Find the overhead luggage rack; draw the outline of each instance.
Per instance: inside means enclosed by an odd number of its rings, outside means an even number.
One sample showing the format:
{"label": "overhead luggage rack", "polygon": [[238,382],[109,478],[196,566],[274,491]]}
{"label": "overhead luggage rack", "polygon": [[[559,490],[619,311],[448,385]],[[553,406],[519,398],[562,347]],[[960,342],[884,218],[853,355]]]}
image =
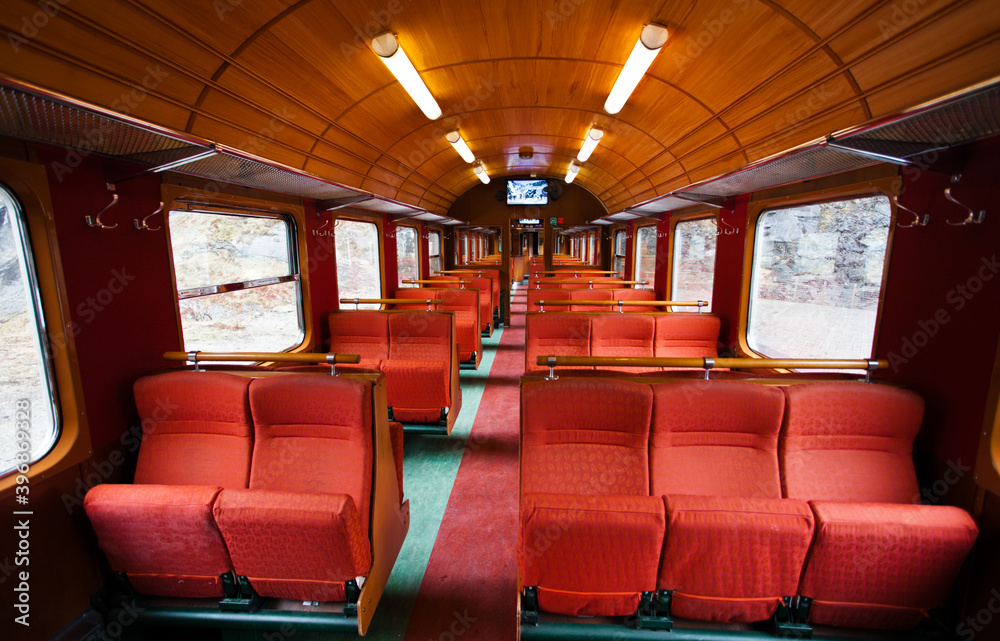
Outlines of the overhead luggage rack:
{"label": "overhead luggage rack", "polygon": [[[995,78],[910,109],[897,115],[836,132],[750,164],[740,169],[690,185],[626,209],[624,213],[654,215],[688,207],[698,203],[720,208],[727,198],[860,168],[881,162],[903,165],[914,164],[919,155],[921,164],[934,164],[927,156],[932,153],[985,138],[1000,133],[1000,78]],[[604,216],[601,220],[615,220],[622,212]]]}
{"label": "overhead luggage rack", "polygon": [[[396,218],[432,215],[424,209],[339,184],[304,171],[262,158],[237,149],[157,125],[52,92],[32,84],[0,76],[0,134],[23,140],[77,150],[82,155],[95,155],[138,163],[148,168],[144,173],[169,171],[212,181],[265,190],[319,201],[320,210],[329,210],[347,206],[388,214]],[[433,215],[444,224],[463,224],[449,217]]]}

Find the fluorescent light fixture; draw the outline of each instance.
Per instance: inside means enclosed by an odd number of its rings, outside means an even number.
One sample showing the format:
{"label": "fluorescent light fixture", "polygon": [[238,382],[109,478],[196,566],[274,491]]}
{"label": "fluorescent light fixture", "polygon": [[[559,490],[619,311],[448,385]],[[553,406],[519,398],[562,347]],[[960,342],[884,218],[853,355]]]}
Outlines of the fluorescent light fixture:
{"label": "fluorescent light fixture", "polygon": [[446,138],[449,142],[459,154],[467,163],[471,163],[475,161],[474,155],[458,131],[454,130],[446,134]]}
{"label": "fluorescent light fixture", "polygon": [[392,33],[386,32],[373,37],[372,46],[374,51],[397,79],[415,102],[429,119],[435,120],[442,115],[441,109]]}
{"label": "fluorescent light fixture", "polygon": [[605,103],[604,110],[609,114],[616,114],[621,110],[650,65],[668,38],[668,31],[666,27],[652,23],[644,26],[639,39],[635,45],[625,65],[619,75]]}
{"label": "fluorescent light fixture", "polygon": [[577,159],[580,163],[586,162],[589,158],[603,136],[603,131],[599,129],[592,127],[588,132],[583,144],[578,154]]}
{"label": "fluorescent light fixture", "polygon": [[572,183],[575,179],[581,167],[580,164],[575,161],[572,161],[567,172],[565,179],[566,183]]}
{"label": "fluorescent light fixture", "polygon": [[489,184],[490,178],[485,168],[481,162],[474,166],[474,171],[477,176],[483,184]]}

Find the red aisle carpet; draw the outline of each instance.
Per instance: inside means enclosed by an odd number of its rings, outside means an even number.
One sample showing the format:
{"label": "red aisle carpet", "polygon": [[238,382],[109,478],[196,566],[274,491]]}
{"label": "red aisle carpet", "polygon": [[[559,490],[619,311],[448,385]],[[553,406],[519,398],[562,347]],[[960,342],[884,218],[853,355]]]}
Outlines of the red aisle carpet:
{"label": "red aisle carpet", "polygon": [[518,288],[511,305],[511,325],[504,328],[490,374],[406,632],[405,641],[472,640],[510,640],[516,638],[517,621],[516,616],[517,466],[519,406],[519,380],[524,370],[524,314],[526,307],[526,290]]}

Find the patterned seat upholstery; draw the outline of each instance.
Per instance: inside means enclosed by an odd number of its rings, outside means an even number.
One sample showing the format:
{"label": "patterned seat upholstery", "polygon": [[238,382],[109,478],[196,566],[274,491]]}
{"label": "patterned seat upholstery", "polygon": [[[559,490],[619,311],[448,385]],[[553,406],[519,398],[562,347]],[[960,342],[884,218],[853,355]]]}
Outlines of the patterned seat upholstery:
{"label": "patterned seat upholstery", "polygon": [[522,417],[521,501],[519,559],[523,585],[537,587],[540,608],[555,612],[586,615],[623,615],[635,612],[642,592],[655,589],[656,574],[664,530],[664,509],[661,499],[649,496],[648,435],[652,398],[649,386],[634,383],[565,379],[524,384],[522,391]]}
{"label": "patterned seat upholstery", "polygon": [[725,381],[681,381],[653,385],[654,403],[650,450],[651,494],[665,498],[667,520],[666,535],[657,589],[673,591],[672,610],[679,617],[701,620],[732,622],[762,621],[772,616],[784,597],[794,597],[813,532],[813,515],[805,501],[782,499],[778,463],[778,438],[785,399],[779,389],[749,383]]}
{"label": "patterned seat upholstery", "polygon": [[212,511],[230,552],[236,574],[247,577],[258,594],[267,597],[322,601],[344,601],[344,582],[367,574],[371,563],[369,523],[373,458],[370,384],[364,381],[322,376],[287,376],[254,380],[250,387],[250,402],[256,433],[249,490],[223,490]]}
{"label": "patterned seat upholstery", "polygon": [[221,576],[233,570],[230,557],[211,514],[222,488],[246,488],[249,480],[253,434],[248,399],[249,378],[214,372],[175,372],[138,379],[133,389],[144,433],[139,452],[134,485],[100,485],[88,491],[83,505],[112,568],[126,574],[134,589],[143,594],[182,597],[221,597],[224,593]]}
{"label": "patterned seat upholstery", "polygon": [[452,319],[446,314],[412,312],[405,314],[389,314],[389,333],[390,337],[389,358],[382,363],[382,371],[386,374],[387,401],[396,420],[407,422],[437,422],[441,416],[441,410],[452,405],[451,393]]}
{"label": "patterned seat upholstery", "polygon": [[809,500],[816,517],[816,536],[801,579],[800,594],[813,600],[808,620],[818,624],[887,629],[914,628],[928,609],[944,603],[959,570],[979,531],[968,512],[951,506],[921,505],[911,449],[923,418],[923,400],[913,392],[886,386],[847,382],[789,385],[781,448],[784,489],[786,496]]}

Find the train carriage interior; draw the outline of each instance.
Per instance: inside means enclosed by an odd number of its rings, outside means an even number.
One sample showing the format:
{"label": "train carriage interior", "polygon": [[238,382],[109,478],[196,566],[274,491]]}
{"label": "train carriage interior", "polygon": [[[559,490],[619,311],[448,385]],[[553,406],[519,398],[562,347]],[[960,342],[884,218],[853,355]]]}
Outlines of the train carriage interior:
{"label": "train carriage interior", "polygon": [[615,0],[211,0],[5,0],[0,10],[0,542],[0,638],[63,641],[201,639],[226,641],[602,639],[1000,641],[1000,5],[994,0]]}

